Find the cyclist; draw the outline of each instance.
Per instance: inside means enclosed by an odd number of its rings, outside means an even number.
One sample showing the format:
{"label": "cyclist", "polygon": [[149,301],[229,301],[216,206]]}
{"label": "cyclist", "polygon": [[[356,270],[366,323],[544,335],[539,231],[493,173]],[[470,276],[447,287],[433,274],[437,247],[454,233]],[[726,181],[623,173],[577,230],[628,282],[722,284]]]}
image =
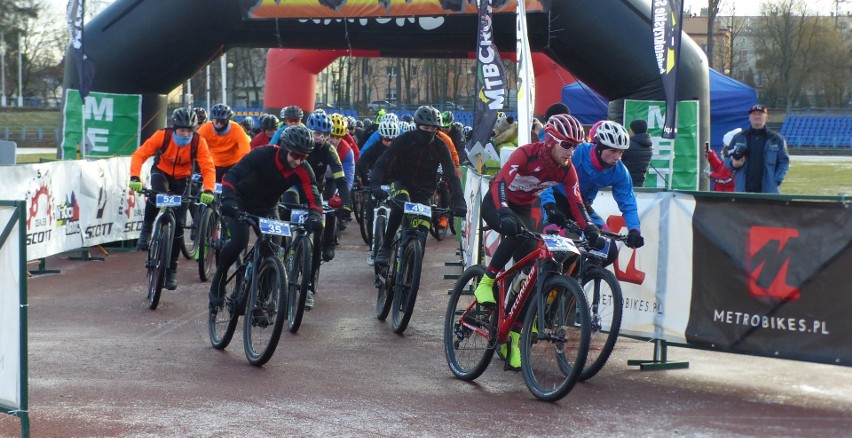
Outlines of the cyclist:
{"label": "cyclist", "polygon": [[244,130],[246,134],[250,138],[256,135],[255,128],[255,119],[251,116],[245,116],[239,123]]}
{"label": "cyclist", "polygon": [[[399,124],[390,119],[386,119],[380,122],[377,132],[381,135],[381,145],[370,149],[363,155],[356,165],[355,172],[356,182],[365,187],[369,185],[369,173],[371,168],[391,143],[400,133]],[[373,216],[376,203],[371,196],[366,201],[365,208],[365,212],[367,223],[372,223]],[[374,263],[376,248],[370,248],[368,259],[368,265],[372,266]]]}
{"label": "cyclist", "polygon": [[195,107],[192,111],[196,114],[197,120],[197,124],[196,129],[205,123],[207,119],[207,111],[202,107]]}
{"label": "cyclist", "polygon": [[[372,167],[370,177],[371,191],[376,198],[383,199],[389,196],[379,184],[390,183],[394,198],[400,200],[428,204],[437,187],[437,170],[439,165],[445,169],[444,174],[448,178],[453,200],[453,215],[460,217],[465,217],[467,210],[458,173],[447,169],[453,169],[455,165],[449,152],[450,146],[435,135],[442,124],[439,110],[429,106],[420,106],[414,114],[414,119],[417,129],[396,137],[387,149]],[[375,263],[386,266],[389,259],[393,238],[402,221],[403,210],[396,206],[392,206],[382,247],[375,258]]]}
{"label": "cyclist", "polygon": [[261,131],[256,135],[254,137],[250,143],[250,147],[253,149],[257,147],[271,144],[275,144],[271,140],[278,128],[279,120],[275,115],[269,114],[265,114],[259,118],[259,123]]}
{"label": "cyclist", "polygon": [[[580,197],[577,175],[571,161],[573,150],[584,140],[583,126],[572,116],[558,115],[550,118],[545,127],[547,134],[544,141],[524,145],[515,150],[493,180],[481,204],[482,217],[489,226],[504,236],[494,254],[483,277],[474,292],[478,302],[487,307],[496,306],[493,290],[494,278],[510,259],[519,260],[536,249],[536,241],[518,235],[522,228],[534,230],[535,226],[532,216],[532,208],[539,195],[548,188],[558,183],[562,183],[572,188],[570,198],[570,212],[578,224],[585,229],[586,235],[597,237],[600,231],[591,221]],[[519,369],[521,364],[519,347],[520,332],[510,332],[509,367]]]}
{"label": "cyclist", "polygon": [[292,106],[288,106],[282,109],[280,113],[281,125],[272,137],[270,144],[279,144],[280,137],[285,129],[290,126],[298,125],[302,125],[302,120],[304,113],[300,107],[294,105]]}
{"label": "cyclist", "polygon": [[[355,154],[351,147],[351,145],[345,138],[348,134],[346,127],[346,119],[340,114],[335,113],[331,115],[332,127],[328,142],[334,146],[342,163],[344,174],[348,189],[351,191],[354,182],[355,162]],[[323,198],[331,200],[337,190],[334,185],[329,183],[333,180],[330,167],[326,172],[325,177],[325,190],[323,194]],[[351,221],[351,205],[346,205],[337,217],[343,220],[342,226],[345,228],[346,224]],[[326,242],[327,246],[333,250],[336,244],[332,238],[332,242]]]}
{"label": "cyclist", "polygon": [[233,113],[230,107],[224,104],[217,104],[212,107],[210,113],[211,121],[200,127],[198,131],[199,135],[205,139],[211,152],[216,169],[216,181],[220,182],[224,174],[244,156],[250,151],[249,139],[242,127],[237,123],[232,121]]}
{"label": "cyclist", "polygon": [[399,124],[399,120],[396,114],[392,113],[385,113],[378,122],[377,128],[364,143],[360,149],[362,153],[366,153],[372,146],[376,144],[380,144],[382,137],[378,131],[378,126],[380,126],[382,122],[386,121],[389,123],[394,123]]}
{"label": "cyclist", "polygon": [[467,162],[467,155],[464,140],[462,134],[462,130],[463,126],[460,123],[454,122],[454,114],[450,111],[444,111],[442,114],[442,124],[441,131],[451,139],[458,158],[463,162]]}
{"label": "cyclist", "polygon": [[[151,184],[152,190],[163,193],[184,194],[191,172],[193,160],[200,166],[203,183],[203,191],[199,201],[209,204],[213,199],[213,191],[215,180],[215,170],[212,158],[206,141],[195,132],[197,121],[196,113],[188,108],[177,108],[172,115],[173,128],[158,130],[132,154],[130,168],[130,189],[136,192],[142,191],[142,183],[139,177],[143,163],[150,157],[155,156],[151,171]],[[184,231],[182,221],[176,221],[170,265],[167,270],[166,289],[175,290],[177,286],[176,273],[179,250]],[[147,250],[152,232],[153,224],[159,210],[154,203],[153,197],[147,197],[143,223],[137,246],[139,250]],[[175,216],[180,219],[186,214],[187,204],[182,204]]]}
{"label": "cyclist", "polygon": [[228,222],[230,238],[220,253],[216,272],[212,280],[209,296],[211,309],[221,308],[224,300],[224,281],[230,267],[237,259],[239,254],[247,247],[249,240],[249,228],[247,224],[233,219],[240,210],[263,217],[277,217],[277,204],[283,193],[289,189],[296,190],[310,207],[309,217],[305,224],[306,228],[312,231],[320,230],[322,209],[313,171],[306,161],[314,146],[311,132],[303,126],[294,126],[287,129],[282,137],[280,146],[260,147],[252,151],[226,174],[222,183],[223,189],[221,210],[223,215],[230,218]]}
{"label": "cyclist", "polygon": [[[593,143],[584,143],[578,146],[572,160],[579,179],[579,186],[582,199],[595,224],[603,228],[605,221],[593,210],[592,205],[600,189],[606,187],[612,187],[612,194],[626,223],[628,230],[628,237],[625,243],[629,248],[641,248],[644,244],[644,239],[641,234],[637,205],[631,178],[628,170],[620,161],[624,152],[629,146],[629,136],[624,127],[615,121],[603,121],[596,125]],[[557,185],[542,194],[541,203],[548,216],[552,213],[558,216],[557,221],[563,219],[559,214],[566,211],[566,206],[570,206],[565,194],[565,186]],[[617,256],[615,245],[611,245],[608,262],[614,261]]]}

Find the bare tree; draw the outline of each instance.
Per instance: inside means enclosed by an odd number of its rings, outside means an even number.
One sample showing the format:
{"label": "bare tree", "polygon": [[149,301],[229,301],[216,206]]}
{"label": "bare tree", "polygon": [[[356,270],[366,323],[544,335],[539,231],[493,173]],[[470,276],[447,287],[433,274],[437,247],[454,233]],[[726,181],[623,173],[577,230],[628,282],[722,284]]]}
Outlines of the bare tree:
{"label": "bare tree", "polygon": [[707,15],[707,36],[706,53],[708,60],[709,67],[714,69],[714,36],[716,19],[725,0],[708,0]]}

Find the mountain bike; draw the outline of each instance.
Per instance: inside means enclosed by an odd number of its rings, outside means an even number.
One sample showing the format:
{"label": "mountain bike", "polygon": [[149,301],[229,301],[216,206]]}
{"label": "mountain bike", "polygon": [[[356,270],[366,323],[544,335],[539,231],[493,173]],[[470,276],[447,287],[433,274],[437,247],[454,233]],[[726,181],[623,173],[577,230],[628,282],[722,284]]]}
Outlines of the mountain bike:
{"label": "mountain bike", "polygon": [[147,299],[149,308],[154,311],[158,306],[166,279],[166,274],[171,262],[171,254],[176,224],[175,210],[181,206],[183,196],[157,192],[150,189],[144,188],[140,191],[146,198],[154,197],[156,206],[161,209],[154,224],[145,264],[147,272]]}
{"label": "mountain bike", "polygon": [[[373,260],[383,243],[385,230],[386,230],[388,218],[390,214],[390,208],[385,200],[376,200],[376,205],[371,219],[365,215],[365,221],[369,221],[370,231],[370,256],[369,260]],[[385,320],[390,309],[390,299],[385,305],[383,300],[381,305],[377,302],[376,312],[378,320]],[[389,194],[391,190],[389,185],[381,185],[382,190]],[[374,266],[374,272],[378,277],[379,272],[377,267],[371,262],[367,262]],[[378,279],[374,286],[379,288]]]}
{"label": "mountain bike", "polygon": [[197,234],[202,211],[207,206],[202,203],[196,201],[199,197],[202,191],[201,173],[193,173],[187,185],[182,201],[187,206],[183,219],[184,236],[180,243],[180,251],[186,259],[191,259],[195,258],[198,247],[198,243]]}
{"label": "mountain bike", "polygon": [[[510,342],[509,333],[524,312],[525,314],[519,343],[524,381],[531,393],[540,400],[555,401],[567,395],[579,379],[588,351],[591,333],[591,321],[585,295],[576,280],[561,274],[563,263],[580,258],[580,253],[571,240],[557,235],[540,235],[523,229],[522,235],[540,241],[537,249],[495,277],[498,306],[484,306],[476,301],[473,292],[486,271],[483,265],[475,265],[465,270],[453,288],[446,312],[444,330],[444,346],[447,362],[453,374],[461,380],[472,381],[485,371],[493,357],[497,345]],[[509,296],[506,291],[514,274],[526,266],[530,268],[528,276],[515,297]]]}
{"label": "mountain bike", "polygon": [[290,210],[290,226],[291,236],[285,238],[283,263],[288,275],[288,287],[287,310],[288,330],[292,333],[296,333],[302,321],[305,309],[305,302],[311,281],[311,276],[313,245],[310,232],[304,227],[304,223],[307,219],[309,211],[306,205],[293,205],[285,203],[279,203],[279,210]]}
{"label": "mountain bike", "polygon": [[353,208],[353,213],[357,222],[358,222],[361,236],[364,241],[367,245],[370,245],[372,238],[372,223],[368,220],[369,216],[366,211],[366,202],[369,196],[370,196],[368,188],[358,186],[354,186],[350,193],[351,193]]}
{"label": "mountain bike", "polygon": [[440,212],[449,208],[450,204],[450,199],[449,184],[439,169],[438,177],[438,185],[432,199],[433,213],[431,220],[430,232],[436,240],[441,241],[447,236],[447,232],[450,231],[455,235],[454,221],[447,215]]}
{"label": "mountain bike", "polygon": [[[388,266],[376,266],[376,284],[378,291],[376,309],[380,317],[385,309],[390,304],[391,324],[394,333],[402,334],[407,327],[413,312],[419,287],[426,240],[432,216],[432,208],[426,205],[389,198],[386,202],[403,209],[403,219],[392,244]],[[449,210],[443,210],[443,214],[450,214]],[[376,222],[382,219],[377,216]]]}
{"label": "mountain bike", "polygon": [[236,219],[249,225],[257,237],[252,247],[238,263],[237,267],[225,277],[226,289],[231,291],[225,298],[224,306],[210,307],[208,322],[209,336],[214,349],[225,349],[232,339],[239,317],[245,315],[243,332],[245,353],[248,360],[252,365],[261,366],[267,362],[275,352],[281,333],[287,309],[287,273],[278,256],[282,248],[274,242],[273,236],[287,236],[291,235],[289,223],[275,219],[259,217],[241,211]]}

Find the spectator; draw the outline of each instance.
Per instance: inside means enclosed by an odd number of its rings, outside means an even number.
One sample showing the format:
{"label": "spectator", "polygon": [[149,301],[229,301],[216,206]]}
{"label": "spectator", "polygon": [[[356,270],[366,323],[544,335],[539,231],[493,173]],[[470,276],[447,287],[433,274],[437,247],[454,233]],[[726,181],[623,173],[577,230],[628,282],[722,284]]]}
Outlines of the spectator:
{"label": "spectator", "polygon": [[[543,120],[548,121],[552,115],[560,114],[571,115],[570,109],[567,105],[561,102],[555,102],[548,107],[544,115]],[[541,141],[544,141],[544,125],[539,121],[534,119],[531,125],[532,134],[531,138],[537,138]]]}
{"label": "spectator", "polygon": [[[724,166],[724,162],[719,157],[716,152],[711,149],[708,144],[705,150],[705,155],[708,161],[710,168],[705,170],[710,180],[711,186],[711,191],[724,192],[734,192],[734,181],[736,172]],[[742,131],[742,128],[737,128],[725,134],[723,138],[723,143],[722,156],[725,156],[733,136]]]}
{"label": "spectator", "polygon": [[785,139],[777,132],[767,129],[768,111],[764,105],[753,105],[749,111],[750,127],[744,131],[735,135],[731,141],[731,150],[729,155],[725,157],[725,167],[737,171],[738,175],[735,179],[735,192],[779,193],[779,187],[782,183],[788,171],[790,162]]}
{"label": "spectator", "polygon": [[653,144],[647,130],[647,123],[645,120],[637,119],[629,123],[630,143],[629,148],[625,151],[622,158],[622,162],[627,168],[630,174],[634,187],[643,187],[645,182],[646,174],[648,168],[653,154]]}

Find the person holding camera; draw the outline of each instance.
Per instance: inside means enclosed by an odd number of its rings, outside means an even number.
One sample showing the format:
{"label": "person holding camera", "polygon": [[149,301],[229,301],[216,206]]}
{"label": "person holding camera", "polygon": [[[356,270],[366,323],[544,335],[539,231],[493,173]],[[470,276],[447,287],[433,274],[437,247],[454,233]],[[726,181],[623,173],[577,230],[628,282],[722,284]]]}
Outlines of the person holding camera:
{"label": "person holding camera", "polygon": [[744,131],[735,135],[731,141],[731,148],[730,153],[725,159],[725,167],[737,171],[737,176],[734,183],[734,192],[779,193],[779,187],[782,183],[788,171],[790,162],[785,139],[777,132],[767,129],[768,111],[766,107],[758,104],[751,107],[749,111],[750,127]]}
{"label": "person holding camera", "polygon": [[[705,172],[709,179],[711,184],[711,191],[722,192],[734,192],[734,183],[736,171],[725,167],[723,159],[710,147],[709,142],[705,144],[705,156],[708,161],[709,167],[705,168]],[[723,136],[723,142],[722,157],[730,155],[729,150],[733,137],[743,131],[741,127],[730,131]]]}

